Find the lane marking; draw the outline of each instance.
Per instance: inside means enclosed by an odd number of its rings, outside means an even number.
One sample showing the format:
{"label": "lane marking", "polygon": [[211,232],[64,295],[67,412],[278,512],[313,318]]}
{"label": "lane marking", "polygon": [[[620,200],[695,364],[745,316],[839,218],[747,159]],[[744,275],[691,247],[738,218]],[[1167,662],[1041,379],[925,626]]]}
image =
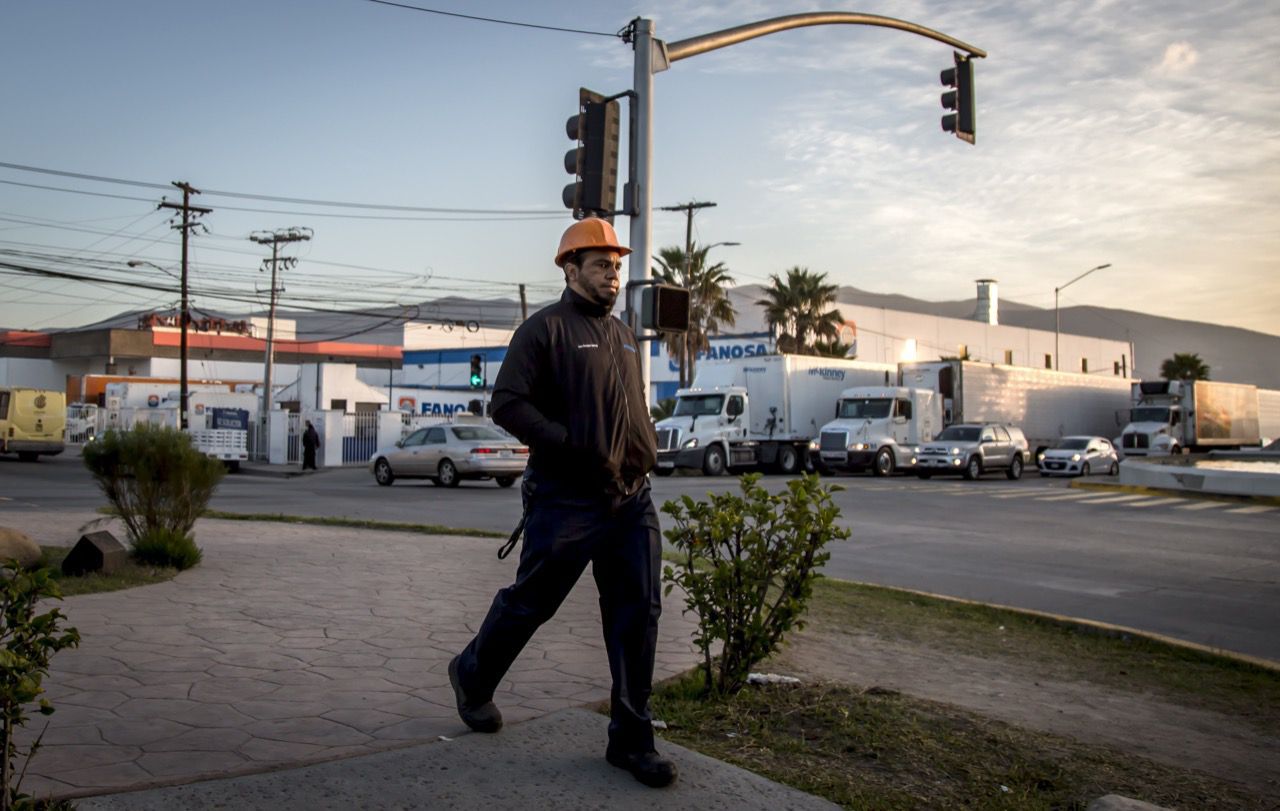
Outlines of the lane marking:
{"label": "lane marking", "polygon": [[1094,494],[1086,493],[1070,493],[1041,497],[1036,500],[1049,502],[1075,500],[1092,498]]}

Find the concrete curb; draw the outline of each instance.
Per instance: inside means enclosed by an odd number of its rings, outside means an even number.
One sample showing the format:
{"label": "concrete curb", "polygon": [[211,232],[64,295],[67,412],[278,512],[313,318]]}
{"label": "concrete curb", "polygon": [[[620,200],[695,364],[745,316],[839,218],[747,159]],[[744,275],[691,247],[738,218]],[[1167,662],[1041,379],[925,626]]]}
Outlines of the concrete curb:
{"label": "concrete curb", "polygon": [[931,598],[952,603],[998,609],[1050,622],[1067,627],[1083,629],[1113,637],[1133,637],[1214,656],[1280,673],[1280,661],[1230,651],[1116,624],[1023,608],[962,598],[920,590],[856,581],[843,581],[870,587]]}

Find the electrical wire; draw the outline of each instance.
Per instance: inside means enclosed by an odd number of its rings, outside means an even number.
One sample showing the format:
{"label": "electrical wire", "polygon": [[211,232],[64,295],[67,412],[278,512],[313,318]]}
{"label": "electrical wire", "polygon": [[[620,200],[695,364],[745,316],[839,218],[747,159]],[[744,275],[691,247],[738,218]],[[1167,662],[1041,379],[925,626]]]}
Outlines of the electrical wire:
{"label": "electrical wire", "polygon": [[373,3],[404,9],[476,21],[551,31],[618,38],[619,34],[528,23],[457,13],[400,3],[389,0],[367,0]]}
{"label": "electrical wire", "polygon": [[[545,209],[486,209],[412,206],[313,199],[209,189],[201,189],[201,195],[227,197],[325,207],[351,208],[356,209],[445,214],[564,216]],[[5,162],[0,162],[0,168],[101,182],[172,191],[172,185],[168,185],[24,165]]]}

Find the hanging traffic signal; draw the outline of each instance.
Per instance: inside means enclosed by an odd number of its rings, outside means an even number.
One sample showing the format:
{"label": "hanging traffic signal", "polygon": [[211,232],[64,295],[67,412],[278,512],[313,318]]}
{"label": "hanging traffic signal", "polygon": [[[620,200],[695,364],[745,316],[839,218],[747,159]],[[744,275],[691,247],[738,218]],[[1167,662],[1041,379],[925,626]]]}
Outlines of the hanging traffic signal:
{"label": "hanging traffic signal", "polygon": [[959,138],[971,144],[975,144],[976,134],[976,110],[974,92],[973,64],[971,58],[954,52],[955,67],[946,69],[941,72],[941,84],[955,89],[941,94],[941,102],[944,109],[956,111],[941,118],[942,131],[953,133]]}
{"label": "hanging traffic signal", "polygon": [[641,302],[641,327],[662,332],[685,332],[689,329],[690,293],[688,289],[669,285],[653,285],[643,288]]}
{"label": "hanging traffic signal", "polygon": [[472,354],[470,361],[470,370],[469,383],[471,388],[476,389],[484,387],[485,381],[483,370],[483,357],[479,354]]}
{"label": "hanging traffic signal", "polygon": [[594,215],[612,223],[616,197],[620,127],[620,110],[618,101],[609,101],[602,95],[581,87],[579,97],[579,112],[567,120],[566,129],[568,137],[577,142],[577,146],[566,153],[564,165],[567,172],[576,176],[575,182],[566,186],[562,197],[566,207],[572,209],[576,219]]}

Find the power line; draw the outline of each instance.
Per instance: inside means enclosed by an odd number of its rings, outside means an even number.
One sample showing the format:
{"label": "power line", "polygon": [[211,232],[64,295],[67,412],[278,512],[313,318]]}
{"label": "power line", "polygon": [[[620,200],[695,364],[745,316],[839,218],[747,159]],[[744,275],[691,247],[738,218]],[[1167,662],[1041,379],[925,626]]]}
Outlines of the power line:
{"label": "power line", "polygon": [[551,26],[484,17],[434,9],[383,0],[368,0],[374,3],[399,8],[470,20],[521,27],[562,32],[619,38],[619,34]]}
{"label": "power line", "polygon": [[[485,209],[412,206],[313,199],[207,189],[202,192],[206,195],[326,207],[427,213],[497,215],[527,215],[548,216],[556,213],[543,209]],[[0,168],[101,182],[169,190],[169,185],[30,166],[4,162],[0,162]]]}

